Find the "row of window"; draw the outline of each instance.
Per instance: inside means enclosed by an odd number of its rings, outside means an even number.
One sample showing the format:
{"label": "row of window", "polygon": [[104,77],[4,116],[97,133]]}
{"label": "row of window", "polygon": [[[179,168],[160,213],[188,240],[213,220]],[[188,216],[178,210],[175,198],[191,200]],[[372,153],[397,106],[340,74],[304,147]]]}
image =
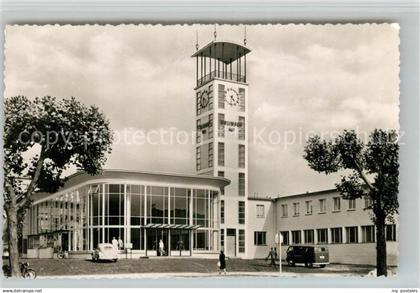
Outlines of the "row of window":
{"label": "row of window", "polygon": [[[207,146],[207,150],[208,158],[207,167],[209,168],[213,167],[214,150],[213,146],[213,142],[211,142],[206,145],[196,147],[196,170],[198,171],[202,169],[202,148]],[[221,167],[225,167],[225,143],[222,142],[218,142],[218,148],[217,165]],[[246,162],[245,145],[239,144],[238,147],[238,168],[245,168]]]}
{"label": "row of window", "polygon": [[[238,223],[241,224],[245,224],[245,202],[243,201],[239,201],[238,204]],[[224,224],[225,222],[225,201],[223,200],[221,200],[220,208],[221,208],[220,214],[220,218],[221,224]]]}
{"label": "row of window", "polygon": [[[359,239],[359,226],[343,227],[338,227],[330,228],[330,240],[328,233],[328,228],[303,230],[303,236],[302,234],[302,230],[286,231],[281,231],[283,238],[283,245],[300,244],[329,244],[352,243],[368,243],[376,241],[375,232],[375,226],[371,225],[364,226],[360,226],[361,232],[361,239]],[[391,224],[386,226],[385,233],[386,241],[396,241],[396,224]],[[254,231],[254,245],[267,245],[266,238],[266,231]],[[345,241],[343,238],[343,229],[345,232]]]}
{"label": "row of window", "polygon": [[[344,200],[340,197],[335,197],[331,200],[333,200],[333,212],[338,212],[342,210],[342,201],[347,201],[347,210],[352,211],[356,210],[356,199]],[[327,199],[318,199],[318,213],[327,213]],[[313,200],[305,200],[305,214],[310,216],[313,212]],[[300,216],[300,202],[294,202],[293,205],[293,216]],[[280,215],[283,217],[288,217],[288,204],[282,204],[281,207],[282,214]],[[365,208],[369,208],[371,205],[370,199],[366,197],[365,200]]]}

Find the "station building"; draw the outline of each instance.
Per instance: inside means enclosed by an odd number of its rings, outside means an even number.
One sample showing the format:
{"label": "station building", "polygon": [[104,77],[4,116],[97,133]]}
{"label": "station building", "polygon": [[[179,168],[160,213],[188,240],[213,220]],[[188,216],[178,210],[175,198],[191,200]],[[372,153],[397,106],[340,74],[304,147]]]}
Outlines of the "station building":
{"label": "station building", "polygon": [[[248,219],[248,233],[253,235],[253,239],[249,239],[247,243],[250,258],[261,258],[267,256],[269,247],[275,247],[279,248],[275,242],[275,234],[279,232],[283,235],[283,243],[281,248],[282,258],[286,257],[286,250],[289,245],[320,245],[328,247],[330,254],[330,262],[334,263],[355,264],[367,264],[372,265],[376,264],[376,234],[375,227],[371,219],[370,202],[367,198],[363,198],[352,200],[344,200],[336,189],[332,189],[314,192],[270,198],[260,198],[254,197],[248,199],[249,210]],[[387,256],[388,265],[397,265],[398,247],[397,237],[398,219],[392,222],[388,221],[386,226]]]}
{"label": "station building", "polygon": [[[248,195],[248,100],[247,55],[252,51],[244,45],[233,42],[214,40],[192,54],[196,64],[196,80],[194,90],[195,117],[193,122],[196,128],[195,161],[195,175],[186,175],[131,171],[108,170],[97,176],[89,176],[83,173],[77,173],[69,177],[62,189],[55,194],[38,194],[27,216],[22,245],[24,253],[31,257],[39,257],[39,251],[45,248],[66,250],[74,257],[80,256],[85,257],[101,242],[111,242],[113,237],[120,237],[131,255],[157,256],[157,242],[163,239],[168,255],[181,256],[217,257],[218,251],[223,250],[228,257],[251,258],[264,258],[273,246],[276,233],[281,232],[284,238],[283,251],[289,244],[328,245],[331,262],[348,263],[374,264],[376,255],[374,227],[363,199],[352,201],[343,200],[336,190],[331,190],[269,198],[258,198]],[[389,263],[396,264],[397,252],[397,223],[388,223],[387,232]]]}

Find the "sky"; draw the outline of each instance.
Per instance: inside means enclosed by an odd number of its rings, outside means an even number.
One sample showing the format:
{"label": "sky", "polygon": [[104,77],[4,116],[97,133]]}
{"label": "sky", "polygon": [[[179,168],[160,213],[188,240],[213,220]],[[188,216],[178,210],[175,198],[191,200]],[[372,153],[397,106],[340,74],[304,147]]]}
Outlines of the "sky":
{"label": "sky", "polygon": [[[376,128],[399,129],[399,27],[395,24],[335,25],[302,25],[246,25],[247,46],[252,50],[247,57],[247,70],[249,86],[249,195],[273,196],[293,194],[332,188],[339,178],[339,174],[327,175],[319,174],[309,168],[302,156],[306,138],[315,133],[331,138],[344,129],[356,129],[362,137]],[[214,25],[178,25],[66,26],[8,26],[6,30],[5,53],[5,97],[24,95],[30,98],[49,95],[61,98],[75,97],[87,105],[96,105],[105,113],[118,136],[104,168],[195,174],[195,153],[192,139],[171,143],[168,137],[194,132],[195,98],[195,60],[189,57],[195,52],[196,32],[200,48],[214,39]],[[243,44],[244,26],[218,25],[217,40],[228,40]],[[150,136],[154,141],[136,143],[131,135],[141,132]],[[154,143],[162,130],[166,132],[165,140],[158,144]]]}

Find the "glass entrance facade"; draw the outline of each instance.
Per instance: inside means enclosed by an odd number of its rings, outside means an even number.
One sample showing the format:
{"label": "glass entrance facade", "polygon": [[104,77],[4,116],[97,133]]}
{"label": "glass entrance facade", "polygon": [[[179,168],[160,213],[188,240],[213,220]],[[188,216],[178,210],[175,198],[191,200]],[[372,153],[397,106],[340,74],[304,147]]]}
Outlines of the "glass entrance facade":
{"label": "glass entrance facade", "polygon": [[[113,238],[122,240],[126,248],[130,248],[134,251],[147,251],[151,253],[158,250],[158,241],[163,240],[166,253],[188,251],[218,251],[218,233],[219,229],[218,215],[219,189],[212,186],[206,187],[199,187],[176,184],[145,184],[132,182],[119,184],[115,183],[100,182],[102,183],[87,184],[67,192],[62,192],[58,195],[49,197],[35,203],[29,211],[29,238],[28,248],[34,248],[41,245],[43,241],[43,235],[54,233],[58,235],[65,235],[66,242],[65,247],[67,251],[87,251],[96,248],[99,243],[111,243]],[[56,243],[55,247],[64,243]]]}

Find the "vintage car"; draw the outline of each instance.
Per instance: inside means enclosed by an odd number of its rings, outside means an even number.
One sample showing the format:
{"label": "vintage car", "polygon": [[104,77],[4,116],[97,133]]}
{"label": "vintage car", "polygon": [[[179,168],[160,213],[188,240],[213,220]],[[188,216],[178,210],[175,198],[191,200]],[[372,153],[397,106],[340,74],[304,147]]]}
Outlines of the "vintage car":
{"label": "vintage car", "polygon": [[289,265],[293,266],[297,263],[302,263],[307,267],[311,267],[314,265],[318,265],[321,267],[325,267],[329,262],[329,254],[327,246],[310,246],[294,245],[288,247],[287,252],[286,260]]}
{"label": "vintage car", "polygon": [[103,260],[110,260],[116,262],[118,258],[117,254],[117,250],[114,248],[112,244],[106,243],[100,243],[97,248],[92,253],[92,260],[96,261]]}

